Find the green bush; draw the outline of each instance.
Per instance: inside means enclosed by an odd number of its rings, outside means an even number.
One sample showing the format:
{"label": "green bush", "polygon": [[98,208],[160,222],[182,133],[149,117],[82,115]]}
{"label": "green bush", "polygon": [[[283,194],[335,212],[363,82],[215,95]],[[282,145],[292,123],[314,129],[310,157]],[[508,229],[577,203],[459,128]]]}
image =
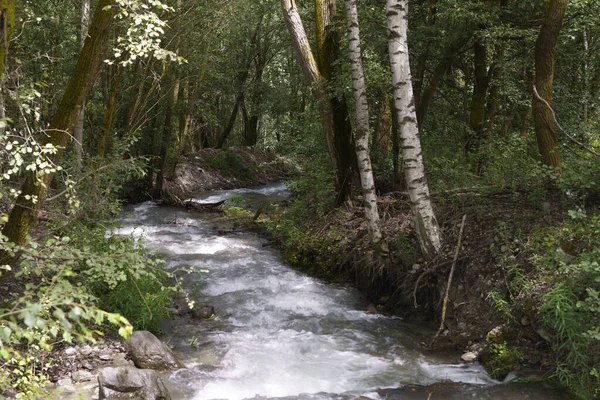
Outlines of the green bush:
{"label": "green bush", "polygon": [[582,398],[593,398],[600,393],[600,380],[598,374],[600,367],[600,296],[600,214],[588,216],[581,210],[569,212],[573,218],[560,229],[544,237],[539,249],[545,256],[534,259],[539,269],[548,271],[548,279],[554,287],[543,296],[541,310],[544,323],[553,331],[553,345],[558,357],[556,376],[562,384],[569,387]]}

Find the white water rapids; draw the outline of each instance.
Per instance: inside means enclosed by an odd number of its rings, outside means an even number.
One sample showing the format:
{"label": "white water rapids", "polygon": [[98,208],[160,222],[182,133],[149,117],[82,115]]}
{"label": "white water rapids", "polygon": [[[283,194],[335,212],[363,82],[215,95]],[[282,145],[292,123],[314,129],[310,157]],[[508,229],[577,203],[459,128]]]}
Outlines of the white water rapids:
{"label": "white water rapids", "polygon": [[[263,246],[264,240],[251,233],[235,232],[219,227],[215,217],[157,205],[149,202],[131,208],[116,233],[144,238],[146,246],[161,253],[167,261],[167,269],[174,270],[191,267],[194,271],[184,279],[189,290],[201,292],[202,299],[214,306],[217,316],[214,321],[176,320],[165,326],[167,333],[163,339],[170,343],[189,368],[163,375],[174,399],[202,400],[217,399],[279,398],[286,397],[308,399],[357,398],[378,399],[385,398],[379,388],[396,388],[409,384],[430,385],[444,379],[471,384],[458,394],[437,398],[526,399],[553,399],[531,389],[489,390],[502,385],[490,378],[479,364],[461,364],[458,354],[433,354],[419,350],[416,334],[406,334],[414,329],[399,319],[365,312],[367,303],[355,290],[337,285],[330,285],[304,275],[283,264],[277,251]],[[272,185],[254,190],[242,190],[211,193],[200,198],[197,202],[216,202],[236,193],[246,195],[266,195],[275,196],[285,194],[285,186]]]}

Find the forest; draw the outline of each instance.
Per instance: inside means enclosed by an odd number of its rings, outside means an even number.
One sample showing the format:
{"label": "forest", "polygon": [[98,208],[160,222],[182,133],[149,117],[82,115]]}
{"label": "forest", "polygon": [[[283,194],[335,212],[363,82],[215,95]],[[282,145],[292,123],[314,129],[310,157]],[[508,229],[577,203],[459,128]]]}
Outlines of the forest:
{"label": "forest", "polygon": [[[160,334],[175,300],[183,295],[191,303],[180,276],[170,271],[164,258],[133,236],[107,234],[120,225],[125,207],[150,200],[175,209],[201,208],[267,239],[288,265],[326,282],[350,284],[364,294],[374,311],[435,327],[425,342],[428,349],[456,349],[482,363],[491,377],[501,381],[514,371],[536,371],[523,380],[549,384],[580,400],[600,397],[600,0],[0,0],[0,398],[45,398],[54,375],[56,354],[75,343],[94,343],[104,337],[128,337],[137,329]],[[234,189],[284,180],[291,195],[285,201],[250,205],[239,199],[208,206],[194,206],[190,184],[212,173],[226,175],[207,189]]]}

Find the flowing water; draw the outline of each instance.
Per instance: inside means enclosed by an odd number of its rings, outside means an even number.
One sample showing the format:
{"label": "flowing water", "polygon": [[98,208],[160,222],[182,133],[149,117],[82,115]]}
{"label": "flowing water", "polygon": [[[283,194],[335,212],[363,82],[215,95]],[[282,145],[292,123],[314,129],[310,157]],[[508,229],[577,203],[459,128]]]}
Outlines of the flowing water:
{"label": "flowing water", "polygon": [[[381,399],[385,398],[424,399],[558,399],[563,398],[540,385],[508,385],[492,380],[479,364],[462,364],[457,353],[435,353],[424,350],[418,343],[432,336],[420,337],[419,329],[396,318],[364,312],[368,303],[354,290],[345,286],[327,284],[304,275],[283,264],[277,251],[264,246],[265,241],[254,234],[232,230],[213,215],[160,206],[148,202],[131,208],[117,233],[144,238],[146,246],[161,253],[167,261],[167,268],[183,276],[188,290],[198,292],[204,301],[213,305],[217,316],[211,321],[177,319],[164,326],[167,334],[163,339],[169,342],[189,368],[163,375],[174,399],[206,400],[211,399],[285,398],[296,399]],[[284,185],[270,185],[262,188],[215,192],[200,196],[194,201],[213,203],[237,194],[256,200],[266,197],[272,199],[287,194]],[[405,385],[433,385],[438,386],[409,388]],[[438,384],[449,380],[460,384]],[[182,269],[191,269],[191,274],[183,274]],[[406,390],[380,390],[402,387]]]}

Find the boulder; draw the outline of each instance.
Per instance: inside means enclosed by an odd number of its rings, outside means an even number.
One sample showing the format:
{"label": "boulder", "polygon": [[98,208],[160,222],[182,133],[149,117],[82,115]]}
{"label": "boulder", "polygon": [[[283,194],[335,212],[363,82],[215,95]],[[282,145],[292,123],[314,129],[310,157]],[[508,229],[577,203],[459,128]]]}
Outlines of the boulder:
{"label": "boulder", "polygon": [[185,365],[178,359],[167,345],[163,343],[151,333],[147,331],[135,331],[127,341],[126,345],[133,359],[135,366],[142,369],[151,369],[164,371],[181,368],[185,368]]}
{"label": "boulder", "polygon": [[478,359],[478,355],[476,353],[472,352],[465,352],[461,357],[462,360],[466,362],[474,362]]}
{"label": "boulder", "polygon": [[129,366],[121,367],[108,367],[101,370],[98,377],[99,387],[99,399],[116,400],[126,399],[145,400],[170,400],[171,398],[162,380],[159,376],[156,371],[139,369]]}

